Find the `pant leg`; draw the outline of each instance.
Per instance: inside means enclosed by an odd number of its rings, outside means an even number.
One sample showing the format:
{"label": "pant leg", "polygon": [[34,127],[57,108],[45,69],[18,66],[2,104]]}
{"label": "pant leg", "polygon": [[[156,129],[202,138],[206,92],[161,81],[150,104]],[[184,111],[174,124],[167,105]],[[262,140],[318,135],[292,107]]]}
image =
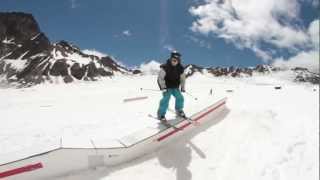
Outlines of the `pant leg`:
{"label": "pant leg", "polygon": [[172,93],[171,89],[168,89],[167,91],[163,93],[163,96],[161,100],[160,101],[158,112],[158,116],[160,117],[161,116],[165,116],[166,113],[169,105],[169,101]]}
{"label": "pant leg", "polygon": [[177,87],[175,90],[174,88],[172,94],[175,98],[175,109],[178,110],[183,110],[184,106],[184,98],[179,89]]}

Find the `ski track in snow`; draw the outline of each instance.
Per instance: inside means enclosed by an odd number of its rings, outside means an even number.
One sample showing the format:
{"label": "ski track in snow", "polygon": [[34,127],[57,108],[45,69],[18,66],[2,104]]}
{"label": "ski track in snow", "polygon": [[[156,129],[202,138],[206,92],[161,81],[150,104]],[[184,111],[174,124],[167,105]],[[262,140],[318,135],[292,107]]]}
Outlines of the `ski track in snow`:
{"label": "ski track in snow", "polygon": [[[154,152],[127,163],[111,168],[100,168],[62,177],[55,180],[71,180],[75,179],[108,180],[145,179],[164,180],[205,180],[209,179],[222,180],[286,180],[319,179],[318,171],[319,167],[318,155],[319,145],[319,87],[307,84],[297,84],[278,78],[286,75],[255,76],[250,78],[214,78],[203,75],[196,74],[187,80],[187,90],[200,100],[196,101],[185,94],[186,102],[186,113],[190,115],[211,104],[217,99],[227,96],[228,100],[227,104],[228,110],[219,121],[193,133],[181,138]],[[16,154],[27,153],[33,153],[56,146],[60,138],[71,139],[75,144],[92,139],[112,139],[119,138],[154,124],[155,120],[148,118],[148,114],[155,114],[161,93],[149,91],[141,91],[140,88],[157,89],[156,76],[144,76],[128,77],[122,76],[96,82],[78,82],[71,84],[46,84],[24,89],[0,88],[0,117],[1,121],[0,132],[0,161],[7,159],[14,159]],[[123,99],[148,95],[146,100],[123,103]],[[275,90],[274,86],[282,85],[281,90]],[[213,96],[208,95],[211,88],[213,89]],[[174,108],[172,98],[170,106]],[[168,116],[172,118],[172,113],[168,112]],[[234,92],[225,92],[232,89]]]}

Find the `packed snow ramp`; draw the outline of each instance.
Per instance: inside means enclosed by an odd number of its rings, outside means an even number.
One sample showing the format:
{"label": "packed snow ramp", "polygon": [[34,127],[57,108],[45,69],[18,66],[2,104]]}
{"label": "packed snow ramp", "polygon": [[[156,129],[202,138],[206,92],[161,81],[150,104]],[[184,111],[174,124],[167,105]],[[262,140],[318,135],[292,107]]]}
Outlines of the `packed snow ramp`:
{"label": "packed snow ramp", "polygon": [[199,126],[196,126],[187,120],[176,120],[169,122],[176,127],[167,128],[161,125],[157,128],[146,128],[123,138],[109,142],[103,142],[91,140],[87,145],[81,147],[68,145],[62,140],[59,147],[51,150],[14,161],[8,162],[7,163],[1,162],[0,169],[0,179],[18,179],[29,180],[54,178],[72,173],[80,172],[84,170],[91,169],[102,166],[110,166],[119,164],[141,156],[150,152],[164,145],[180,136],[189,132],[206,122],[212,120],[225,109],[226,102],[227,98],[223,98],[215,103],[191,116],[192,120],[197,122]]}

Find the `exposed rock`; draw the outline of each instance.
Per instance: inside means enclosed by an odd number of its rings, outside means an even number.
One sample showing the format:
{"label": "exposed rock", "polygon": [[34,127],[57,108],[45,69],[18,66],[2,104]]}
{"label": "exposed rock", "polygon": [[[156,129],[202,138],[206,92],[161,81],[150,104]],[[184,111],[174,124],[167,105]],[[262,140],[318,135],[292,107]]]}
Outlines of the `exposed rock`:
{"label": "exposed rock", "polygon": [[311,72],[306,68],[298,67],[294,68],[291,70],[293,71],[297,74],[296,75],[295,81],[300,82],[309,82],[313,84],[320,84],[320,74],[315,73]]}
{"label": "exposed rock", "polygon": [[143,72],[140,70],[136,70],[138,69],[134,70],[131,72],[134,74],[141,74]]}
{"label": "exposed rock", "polygon": [[77,79],[80,80],[84,77],[86,71],[86,67],[84,66],[80,66],[80,64],[78,63],[74,63],[71,68],[71,75]]}
{"label": "exposed rock", "polygon": [[52,78],[61,76],[64,82],[68,83],[73,81],[74,79],[83,80],[95,80],[99,77],[114,75],[114,72],[125,73],[130,73],[130,71],[116,63],[110,56],[100,57],[83,53],[78,47],[66,41],[61,41],[57,43],[51,44],[48,38],[41,32],[37,23],[31,14],[21,13],[0,13],[0,75],[4,75],[10,82],[15,81],[26,85],[31,84],[37,84],[46,81],[53,82]]}
{"label": "exposed rock", "polygon": [[196,72],[201,72],[199,73],[207,72],[217,77],[222,76],[240,77],[245,76],[251,76],[253,71],[252,69],[248,68],[236,68],[232,66],[230,67],[214,67],[204,68],[199,66],[193,65],[187,65],[186,67],[186,71],[187,77],[192,75]]}

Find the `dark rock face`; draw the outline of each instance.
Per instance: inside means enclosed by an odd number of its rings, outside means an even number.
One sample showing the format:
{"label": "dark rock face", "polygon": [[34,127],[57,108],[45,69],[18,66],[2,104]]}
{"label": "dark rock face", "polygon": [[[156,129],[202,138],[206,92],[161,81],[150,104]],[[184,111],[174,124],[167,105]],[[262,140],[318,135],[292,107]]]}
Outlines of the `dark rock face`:
{"label": "dark rock face", "polygon": [[34,36],[38,34],[40,30],[38,25],[35,20],[31,14],[23,13],[16,13],[12,12],[14,13],[0,13],[0,23],[1,21],[0,31],[2,39],[4,39],[2,35],[6,35],[5,37],[11,38],[15,38],[22,41],[29,39]]}
{"label": "dark rock face", "polygon": [[313,84],[320,84],[320,74],[318,74],[311,72],[306,68],[298,67],[294,68],[291,70],[293,71],[297,74],[296,75],[295,81],[300,82],[309,82]]}
{"label": "dark rock face", "polygon": [[40,30],[38,25],[34,19],[32,15],[23,13],[0,13],[0,41],[2,42],[5,40],[9,43],[1,43],[0,48],[0,57],[1,57],[9,52],[15,48],[14,44],[19,44],[23,43],[28,40],[40,33]]}
{"label": "dark rock face", "polygon": [[239,77],[244,76],[252,76],[252,74],[255,70],[252,68],[236,68],[232,66],[230,67],[214,67],[204,68],[199,66],[193,65],[188,65],[186,66],[187,72],[187,77],[192,75],[196,72],[200,72],[201,73],[205,71],[206,71],[216,77],[223,76]]}
{"label": "dark rock face", "polygon": [[83,78],[85,74],[86,68],[85,66],[80,66],[80,64],[78,63],[76,63],[72,65],[71,70],[71,75],[77,79],[80,80]]}
{"label": "dark rock face", "polygon": [[[198,72],[202,73],[205,71],[212,75],[216,77],[224,76],[237,77],[245,77],[252,76],[254,72],[255,73],[265,74],[275,72],[281,71],[281,69],[268,65],[257,65],[256,67],[250,68],[246,68],[232,67],[234,66],[228,67],[212,67],[206,68],[194,65],[188,65],[184,68],[187,70],[185,70],[187,77],[191,76],[195,73]],[[310,72],[307,68],[297,67],[293,69],[290,69],[295,72],[296,76],[295,81],[300,82],[309,82],[315,84],[320,84],[320,75],[315,73]]]}
{"label": "dark rock face", "polygon": [[134,70],[131,72],[134,74],[142,74],[142,71],[140,70],[136,70],[138,69]]}
{"label": "dark rock face", "polygon": [[21,13],[0,13],[0,75],[5,77],[10,82],[18,82],[26,85],[30,85],[48,81],[52,82],[55,77],[60,77],[67,83],[77,80],[95,80],[100,77],[105,76],[112,76],[115,72],[124,73],[130,73],[129,70],[119,65],[110,57],[99,57],[83,53],[78,47],[66,41],[61,41],[57,43],[51,44],[49,40],[44,33],[41,32],[37,23],[31,14]]}

